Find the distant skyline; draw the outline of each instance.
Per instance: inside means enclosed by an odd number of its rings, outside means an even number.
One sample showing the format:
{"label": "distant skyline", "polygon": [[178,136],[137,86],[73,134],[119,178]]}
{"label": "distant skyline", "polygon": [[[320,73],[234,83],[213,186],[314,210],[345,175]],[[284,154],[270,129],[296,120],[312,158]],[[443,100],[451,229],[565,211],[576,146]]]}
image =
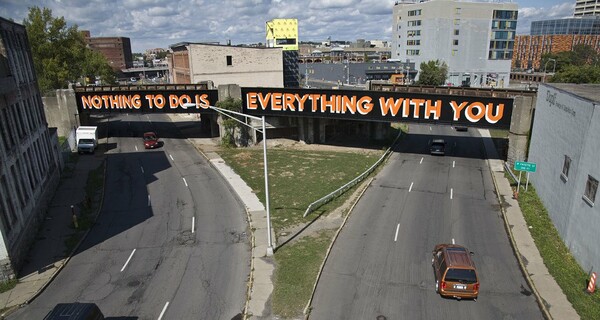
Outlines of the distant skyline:
{"label": "distant skyline", "polygon": [[[180,42],[200,42],[207,41],[225,43],[230,40],[233,45],[256,43],[265,43],[265,22],[277,18],[298,18],[300,41],[325,41],[329,36],[333,40],[357,41],[355,39],[378,40],[390,40],[392,25],[392,9],[396,0],[227,0],[220,1],[202,0],[178,0],[166,2],[162,0],[90,0],[86,1],[68,0],[0,0],[0,16],[22,24],[31,6],[51,8],[54,17],[64,17],[69,26],[76,24],[80,30],[89,30],[92,37],[130,37],[133,52],[140,52],[154,48],[167,48],[171,45]],[[469,2],[513,2],[518,4],[519,11],[517,34],[528,34],[531,21],[563,18],[573,15],[575,0],[473,0]]]}

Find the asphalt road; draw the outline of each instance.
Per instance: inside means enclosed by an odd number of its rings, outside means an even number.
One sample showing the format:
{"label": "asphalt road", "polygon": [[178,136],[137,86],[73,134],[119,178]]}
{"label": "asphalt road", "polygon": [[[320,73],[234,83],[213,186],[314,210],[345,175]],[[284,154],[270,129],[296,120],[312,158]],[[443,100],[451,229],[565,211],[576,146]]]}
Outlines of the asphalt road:
{"label": "asphalt road", "polygon": [[[180,129],[190,130],[189,123],[172,124],[166,115],[130,115],[111,118],[108,130],[110,151],[107,156],[107,172],[104,204],[97,222],[80,248],[67,265],[42,294],[29,305],[14,314],[11,319],[42,319],[55,304],[62,302],[95,302],[109,319],[232,319],[240,316],[244,308],[247,281],[250,270],[250,249],[245,211],[223,179],[180,133]],[[153,150],[144,150],[141,136],[144,131],[156,131],[164,142],[163,147]]]}
{"label": "asphalt road", "polygon": [[[448,126],[410,125],[410,132],[361,198],[340,234],[326,263],[313,299],[310,320],[334,319],[541,319],[542,315],[519,268],[504,228],[489,170],[485,161],[483,143],[473,130],[458,133]],[[477,265],[481,286],[478,301],[446,299],[435,293],[431,253],[435,244],[453,242],[465,246],[476,254],[472,257]],[[446,156],[429,156],[428,141],[441,137],[447,141]]]}

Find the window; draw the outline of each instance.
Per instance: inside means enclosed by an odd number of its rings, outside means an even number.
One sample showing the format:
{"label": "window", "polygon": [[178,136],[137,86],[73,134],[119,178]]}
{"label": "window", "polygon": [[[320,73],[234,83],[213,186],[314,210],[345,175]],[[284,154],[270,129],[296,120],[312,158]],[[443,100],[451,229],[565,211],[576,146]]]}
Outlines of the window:
{"label": "window", "polygon": [[461,13],[461,8],[455,8],[455,13],[456,15],[460,15]]}
{"label": "window", "polygon": [[564,157],[563,169],[562,170],[561,177],[566,181],[568,180],[571,158],[566,155]]}
{"label": "window", "polygon": [[453,45],[456,46],[457,46],[459,42],[457,41],[459,40],[455,39],[453,41]]}
{"label": "window", "polygon": [[421,9],[417,9],[419,10],[414,10],[408,11],[408,16],[420,16],[421,14]]}
{"label": "window", "polygon": [[460,19],[454,19],[453,24],[456,25],[460,25]]}
{"label": "window", "polygon": [[421,30],[409,30],[408,29],[407,34],[408,37],[419,36],[421,35]]}
{"label": "window", "polygon": [[596,192],[598,187],[598,180],[588,175],[588,179],[586,184],[585,193],[583,198],[591,205],[593,206],[593,205],[595,201]]}
{"label": "window", "polygon": [[227,66],[232,66],[232,56],[229,55],[227,56],[226,57]]}
{"label": "window", "polygon": [[420,54],[420,50],[410,49],[412,50],[406,50],[406,54],[410,56],[418,56]]}
{"label": "window", "polygon": [[412,21],[408,21],[408,26],[411,27],[417,26],[421,26],[421,20],[410,20]]}
{"label": "window", "polygon": [[457,36],[459,35],[459,29],[454,29],[454,35]]}
{"label": "window", "polygon": [[455,56],[457,54],[458,50],[454,49],[452,51],[452,56]]}
{"label": "window", "polygon": [[420,45],[420,40],[407,40],[407,45]]}

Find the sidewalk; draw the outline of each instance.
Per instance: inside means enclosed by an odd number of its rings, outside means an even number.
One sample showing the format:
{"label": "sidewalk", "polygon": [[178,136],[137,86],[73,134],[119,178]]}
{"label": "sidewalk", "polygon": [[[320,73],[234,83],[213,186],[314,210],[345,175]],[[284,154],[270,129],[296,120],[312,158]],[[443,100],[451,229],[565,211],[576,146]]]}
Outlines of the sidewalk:
{"label": "sidewalk", "polygon": [[[98,152],[96,156],[81,155],[71,174],[65,174],[48,209],[48,213],[35,243],[30,252],[28,262],[23,266],[18,284],[15,288],[0,295],[0,308],[6,309],[0,318],[3,318],[12,311],[34,299],[50,282],[68,261],[72,252],[66,253],[65,240],[73,233],[70,206],[74,205],[79,213],[85,199],[85,187],[89,172],[103,164],[104,156]],[[580,319],[545,266],[532,238],[517,202],[512,196],[512,189],[509,182],[504,176],[503,164],[501,160],[488,160],[509,237],[525,276],[529,283],[546,318],[557,319]],[[230,185],[244,204],[248,215],[249,229],[253,230],[251,241],[252,252],[251,273],[248,286],[249,290],[244,314],[251,319],[266,319],[271,316],[270,302],[273,289],[272,279],[274,271],[273,257],[267,257],[266,214],[264,206],[243,180],[213,151],[215,143],[212,139],[190,139],[192,143],[208,160]],[[487,130],[480,130],[489,158],[496,159],[494,147]],[[94,213],[100,208],[102,195],[94,201]],[[173,122],[191,120],[184,117],[171,116]]]}
{"label": "sidewalk", "polygon": [[545,317],[549,319],[576,319],[580,318],[556,282],[547,269],[530,233],[517,200],[513,198],[513,191],[509,181],[504,175],[503,160],[491,160],[498,158],[492,140],[486,138],[490,137],[488,130],[478,130],[483,138],[488,158],[488,162],[505,222],[505,227],[524,275],[530,285],[538,303]]}
{"label": "sidewalk", "polygon": [[[77,214],[81,214],[86,198],[85,189],[87,182],[88,174],[104,164],[104,156],[101,151],[97,150],[95,155],[81,155],[73,167],[66,166],[55,194],[50,203],[45,217],[35,242],[30,249],[25,263],[21,268],[18,277],[18,284],[12,289],[0,295],[0,309],[4,311],[0,315],[2,319],[21,306],[30,302],[41,293],[69,260],[73,252],[67,252],[66,240],[77,232],[73,227],[71,207],[73,205]],[[92,199],[91,204],[93,214],[97,213],[100,207],[102,199],[101,193]]]}

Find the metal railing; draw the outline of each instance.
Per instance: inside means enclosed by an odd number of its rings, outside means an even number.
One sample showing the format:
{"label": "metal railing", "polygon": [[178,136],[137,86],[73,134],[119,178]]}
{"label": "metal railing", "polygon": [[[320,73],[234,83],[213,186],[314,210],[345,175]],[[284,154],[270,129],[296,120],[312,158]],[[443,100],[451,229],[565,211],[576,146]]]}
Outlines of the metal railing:
{"label": "metal railing", "polygon": [[302,217],[306,217],[310,213],[325,204],[337,197],[341,195],[354,186],[360,182],[376,169],[391,153],[392,148],[395,146],[398,140],[402,134],[401,130],[390,147],[388,147],[384,154],[370,167],[364,172],[349,182],[345,184],[336,190],[310,204]]}

